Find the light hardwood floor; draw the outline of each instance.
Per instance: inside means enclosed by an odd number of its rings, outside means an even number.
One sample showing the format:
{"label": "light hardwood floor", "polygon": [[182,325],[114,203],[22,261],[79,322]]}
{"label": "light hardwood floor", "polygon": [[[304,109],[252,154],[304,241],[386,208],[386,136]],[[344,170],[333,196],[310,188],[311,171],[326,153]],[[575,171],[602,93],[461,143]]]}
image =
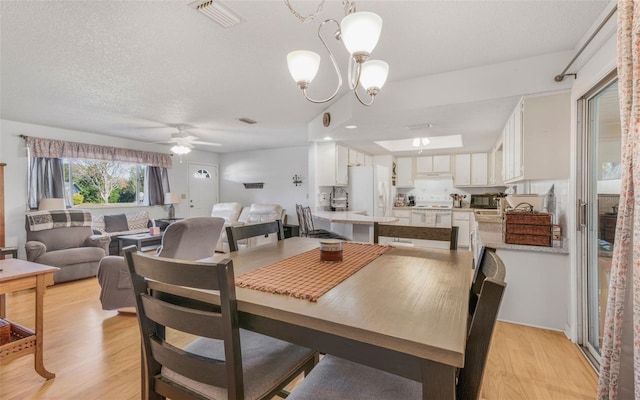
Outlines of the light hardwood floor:
{"label": "light hardwood floor", "polygon": [[[115,400],[140,398],[140,370],[139,335],[135,316],[101,310],[98,298],[99,286],[95,278],[48,287],[45,297],[45,319],[44,358],[46,368],[56,374],[56,378],[46,381],[33,370],[33,355],[0,365],[0,400],[46,399],[64,400],[68,399]],[[598,376],[576,348],[562,333],[498,322],[485,374],[482,399],[563,399],[595,399]],[[8,317],[28,327],[33,327],[34,291],[27,290],[8,295]]]}

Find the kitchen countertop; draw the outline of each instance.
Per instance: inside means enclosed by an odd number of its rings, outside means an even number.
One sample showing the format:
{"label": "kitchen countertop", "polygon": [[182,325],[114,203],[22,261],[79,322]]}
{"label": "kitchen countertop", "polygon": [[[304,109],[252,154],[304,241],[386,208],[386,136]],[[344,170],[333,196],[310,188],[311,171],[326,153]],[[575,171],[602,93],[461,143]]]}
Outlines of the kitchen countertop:
{"label": "kitchen countertop", "polygon": [[340,212],[322,211],[312,212],[313,216],[319,219],[335,223],[366,224],[373,224],[374,222],[387,223],[397,222],[399,219],[395,217],[378,217],[363,215],[364,211],[344,211]]}
{"label": "kitchen countertop", "polygon": [[555,247],[537,246],[514,244],[508,244],[503,241],[502,230],[502,222],[478,222],[478,238],[480,243],[485,246],[498,249],[527,251],[560,254],[569,254],[567,238],[563,238],[562,242],[562,246]]}

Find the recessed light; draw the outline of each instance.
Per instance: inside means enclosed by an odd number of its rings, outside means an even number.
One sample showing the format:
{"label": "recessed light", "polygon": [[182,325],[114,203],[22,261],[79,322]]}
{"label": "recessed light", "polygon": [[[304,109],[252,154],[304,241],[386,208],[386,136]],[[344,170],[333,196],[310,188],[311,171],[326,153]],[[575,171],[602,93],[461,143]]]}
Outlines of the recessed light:
{"label": "recessed light", "polygon": [[326,141],[330,141],[333,140],[331,136],[325,136],[323,139]]}
{"label": "recessed light", "polygon": [[358,128],[358,125],[345,125],[347,126],[343,126],[347,129],[354,129]]}

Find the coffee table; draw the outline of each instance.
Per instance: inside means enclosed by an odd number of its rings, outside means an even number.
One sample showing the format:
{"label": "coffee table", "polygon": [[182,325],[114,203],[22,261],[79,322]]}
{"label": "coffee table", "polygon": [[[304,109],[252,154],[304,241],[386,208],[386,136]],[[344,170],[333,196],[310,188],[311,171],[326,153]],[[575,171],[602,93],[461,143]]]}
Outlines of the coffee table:
{"label": "coffee table", "polygon": [[0,260],[0,318],[6,319],[6,294],[35,287],[35,332],[29,329],[10,321],[11,339],[9,343],[0,346],[0,359],[3,363],[29,354],[34,354],[34,365],[36,372],[46,379],[53,379],[55,375],[44,368],[43,357],[43,299],[46,286],[53,285],[53,275],[59,268],[13,258],[11,259]]}
{"label": "coffee table", "polygon": [[135,245],[138,251],[143,251],[143,252],[157,249],[161,245],[162,239],[162,235],[152,235],[148,233],[142,233],[140,234],[124,235],[118,237],[119,245],[119,253],[121,253],[122,249],[127,246],[131,245]]}

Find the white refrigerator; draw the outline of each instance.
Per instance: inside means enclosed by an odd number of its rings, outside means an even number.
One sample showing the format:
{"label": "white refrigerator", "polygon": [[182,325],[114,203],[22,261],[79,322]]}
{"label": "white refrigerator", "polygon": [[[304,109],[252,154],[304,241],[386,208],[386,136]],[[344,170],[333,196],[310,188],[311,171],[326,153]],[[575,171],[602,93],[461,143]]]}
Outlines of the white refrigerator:
{"label": "white refrigerator", "polygon": [[356,166],[348,168],[348,180],[349,210],[356,211],[366,211],[367,215],[376,217],[389,216],[391,212],[390,187],[390,173],[389,168],[378,165],[372,165],[370,166]]}

